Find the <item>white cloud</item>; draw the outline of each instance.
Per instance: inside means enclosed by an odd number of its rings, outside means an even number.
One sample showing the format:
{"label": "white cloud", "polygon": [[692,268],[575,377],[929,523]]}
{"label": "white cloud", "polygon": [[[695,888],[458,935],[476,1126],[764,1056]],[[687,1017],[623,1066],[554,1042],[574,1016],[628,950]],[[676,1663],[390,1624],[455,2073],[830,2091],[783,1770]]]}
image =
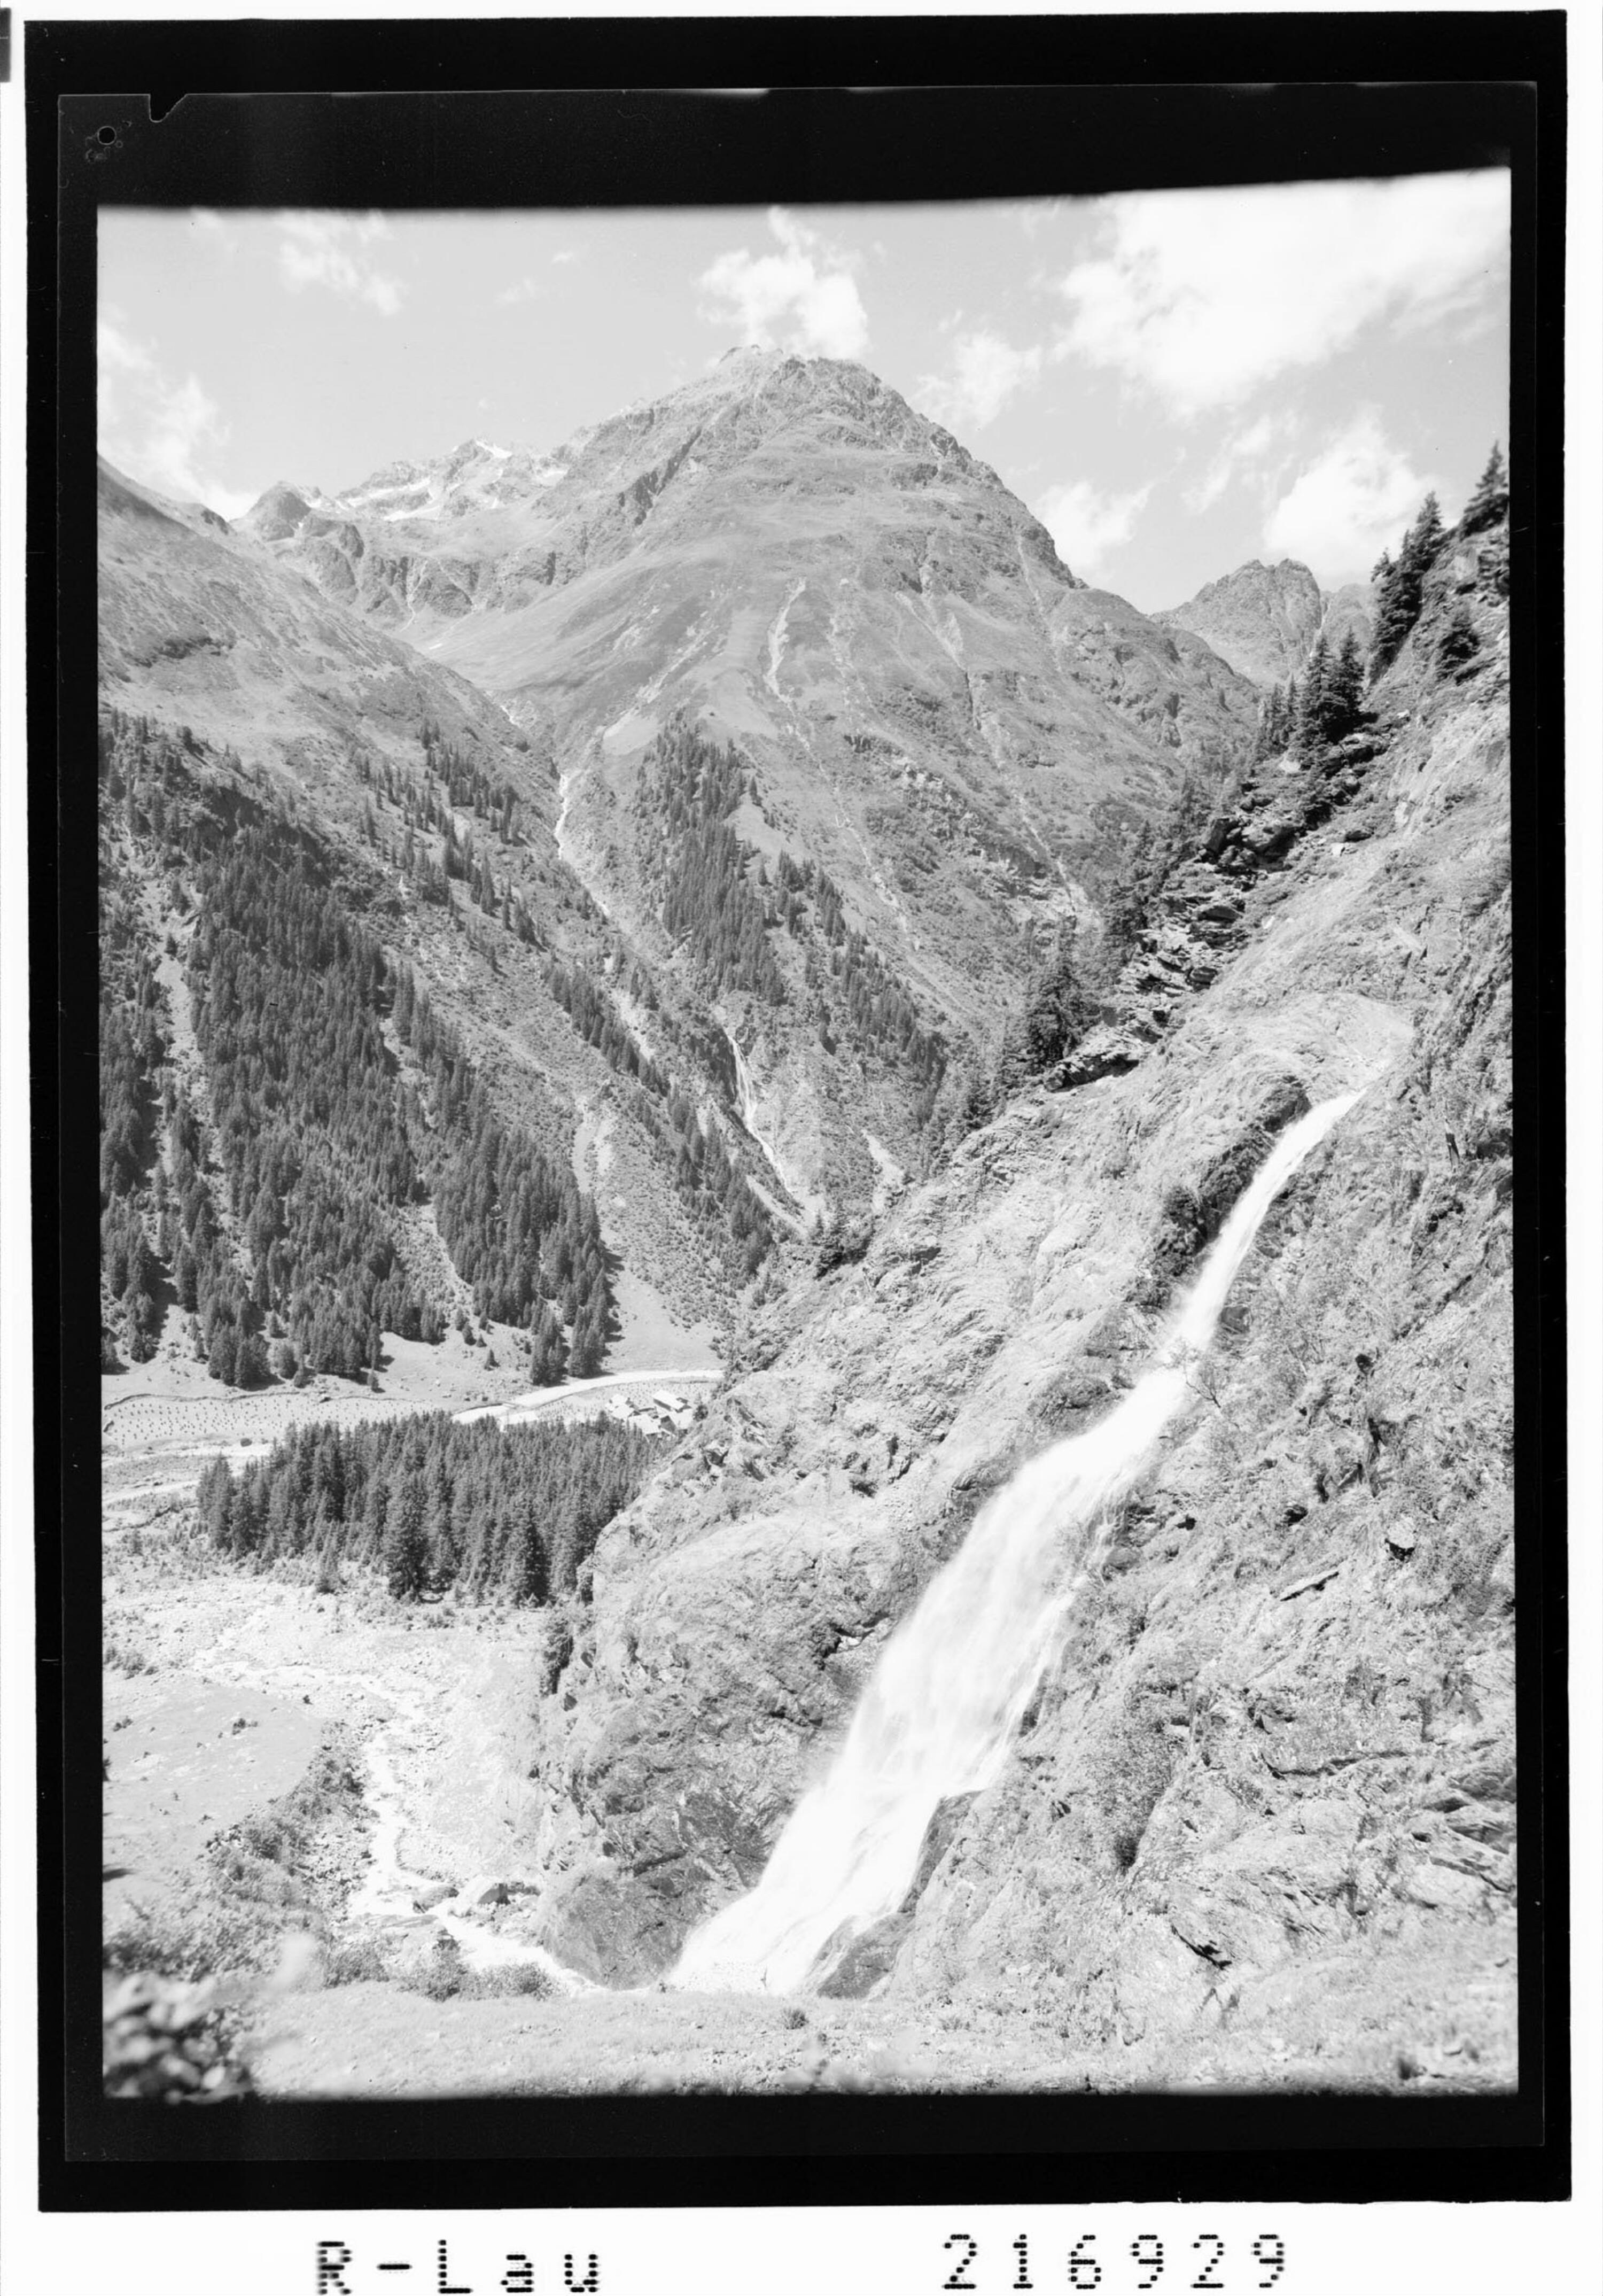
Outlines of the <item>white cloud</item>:
{"label": "white cloud", "polygon": [[525,275],[499,292],[495,299],[497,304],[511,306],[536,300],[547,291],[541,283]]}
{"label": "white cloud", "polygon": [[102,312],[97,324],[97,360],[101,415],[104,416],[109,404],[120,405],[123,382],[128,377],[147,375],[154,369],[152,356],[127,332],[124,314],[116,306],[109,306]]}
{"label": "white cloud", "polygon": [[372,243],[392,238],[389,226],[382,216],[286,210],[276,218],[284,234],[278,249],[281,278],[295,292],[307,285],[321,285],[350,301],[365,302],[388,317],[397,312],[405,291],[403,283],[378,270],[365,250]]}
{"label": "white cloud", "polygon": [[1343,348],[1374,321],[1411,330],[1471,309],[1502,284],[1509,228],[1509,176],[1497,171],[1394,179],[1117,195],[1100,204],[1105,247],[1059,282],[1072,314],[1056,350],[1118,372],[1151,390],[1185,418],[1206,408],[1235,405],[1288,370],[1311,367]]}
{"label": "white cloud", "polygon": [[1279,470],[1283,464],[1286,444],[1298,426],[1296,415],[1264,414],[1245,429],[1230,435],[1217,451],[1200,480],[1186,490],[1183,499],[1188,509],[1197,515],[1210,508],[1238,479],[1264,495],[1272,490]]}
{"label": "white cloud", "polygon": [[952,429],[986,427],[1018,392],[1039,376],[1043,355],[1037,345],[1017,349],[998,336],[982,328],[957,339],[950,376],[926,375],[920,380],[917,402],[936,420]]}
{"label": "white cloud", "polygon": [[1264,547],[1273,555],[1290,555],[1308,564],[1325,586],[1367,578],[1383,548],[1394,548],[1435,480],[1414,469],[1404,453],[1387,438],[1373,408],[1365,408],[1307,463],[1269,512],[1263,527]]}
{"label": "white cloud", "polygon": [[560,249],[552,253],[551,259],[553,266],[565,266],[577,262],[580,258],[578,250],[571,249]]}
{"label": "white cloud", "polygon": [[216,406],[193,373],[174,384],[162,372],[150,349],[129,334],[123,314],[113,307],[102,313],[98,324],[98,427],[101,450],[116,467],[171,499],[202,502],[231,519],[249,507],[257,496],[227,487],[217,476],[212,460],[230,437]]}
{"label": "white cloud", "polygon": [[757,255],[746,249],[720,254],[697,283],[711,300],[699,313],[707,323],[733,327],[740,342],[846,359],[861,358],[869,346],[868,321],[853,273],[859,258],[830,243],[817,232],[777,206],[769,210],[768,224],[781,251]]}
{"label": "white cloud", "polygon": [[1060,558],[1074,571],[1086,578],[1103,565],[1108,554],[1130,538],[1151,491],[1151,484],[1125,494],[1106,494],[1086,480],[1074,480],[1050,488],[1035,499],[1035,512],[1052,537]]}

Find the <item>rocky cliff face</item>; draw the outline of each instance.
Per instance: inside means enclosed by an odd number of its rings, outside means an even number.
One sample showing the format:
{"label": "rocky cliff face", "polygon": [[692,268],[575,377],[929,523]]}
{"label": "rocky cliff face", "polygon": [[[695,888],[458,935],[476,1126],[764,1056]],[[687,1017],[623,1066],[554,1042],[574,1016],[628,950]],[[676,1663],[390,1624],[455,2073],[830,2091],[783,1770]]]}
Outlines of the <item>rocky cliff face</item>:
{"label": "rocky cliff face", "polygon": [[1208,585],[1188,602],[1153,618],[1167,627],[1185,629],[1201,637],[1239,672],[1260,686],[1280,683],[1299,673],[1322,619],[1323,598],[1311,570],[1297,562],[1285,559],[1271,568],[1255,560]]}
{"label": "rocky cliff face", "polygon": [[1308,567],[1288,559],[1270,568],[1255,560],[1206,586],[1182,605],[1157,613],[1152,619],[1173,633],[1186,632],[1205,641],[1213,652],[1260,689],[1301,676],[1310,648],[1321,632],[1333,652],[1351,628],[1366,657],[1372,635],[1373,611],[1370,586],[1350,583],[1333,592],[1322,592]]}
{"label": "rocky cliff face", "polygon": [[1367,660],[1373,638],[1374,601],[1372,586],[1367,583],[1351,583],[1322,594],[1323,616],[1321,627],[1331,649],[1338,649],[1349,628],[1357,639],[1362,656]]}
{"label": "rocky cliff face", "polygon": [[[1496,552],[1449,546],[1420,625],[1377,693],[1368,732],[1320,764],[1239,788],[1171,883],[1115,1000],[1120,1054],[1014,1101],[889,1218],[859,1263],[838,1267],[749,1334],[746,1368],[634,1507],[606,1533],[541,1704],[548,1940],[574,1964],[622,1980],[665,1969],[694,1922],[756,1880],[787,1812],[823,1762],[889,1634],[988,1496],[1047,1440],[1092,1423],[1149,1360],[1164,1310],[1275,1128],[1300,1107],[1345,1088],[1363,1095],[1280,1197],[1239,1280],[1186,1415],[1113,1521],[1084,1529],[1070,1637],[994,1786],[938,1814],[900,1917],[856,1952],[836,1981],[1048,2018],[1070,2045],[1104,2047],[1111,2078],[1505,2081],[1513,2075],[1513,1810],[1507,646]],[[1474,650],[1447,660],[1440,639],[1454,606],[1473,626]]]}

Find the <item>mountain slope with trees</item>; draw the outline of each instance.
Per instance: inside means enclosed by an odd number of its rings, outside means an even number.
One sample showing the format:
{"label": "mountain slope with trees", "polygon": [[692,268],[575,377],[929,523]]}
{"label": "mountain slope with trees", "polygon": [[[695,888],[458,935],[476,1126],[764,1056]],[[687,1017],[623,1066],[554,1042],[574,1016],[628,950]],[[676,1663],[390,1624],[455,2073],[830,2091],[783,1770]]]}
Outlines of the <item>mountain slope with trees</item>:
{"label": "mountain slope with trees", "polygon": [[[304,1196],[321,1161],[338,1210],[323,1257],[345,1251],[352,1274],[340,1342],[311,1352],[347,1372],[369,1365],[373,1315],[403,1335],[456,1307],[522,1322],[528,1283],[486,1234],[482,1192],[445,1163],[428,1167],[433,1133],[421,1056],[397,1031],[388,1002],[407,980],[478,1080],[448,1119],[477,1137],[476,1172],[503,1164],[505,1128],[521,1128],[551,1169],[573,1166],[601,1225],[583,1248],[588,1271],[562,1269],[544,1294],[558,1305],[574,1280],[595,1299],[577,1362],[596,1357],[609,1313],[595,1259],[620,1262],[686,1325],[723,1315],[766,1254],[766,1216],[740,1177],[764,1160],[738,1125],[724,1037],[603,919],[556,846],[559,793],[550,760],[482,694],[331,602],[209,515],[168,504],[102,469],[102,1201],[111,1256],[107,1344],[117,1359],[144,1357],[171,1309],[176,1252],[163,1255],[149,1191],[172,1156],[155,1158],[154,1032],[206,1035],[193,1051],[184,1123],[212,1124],[197,1062],[234,1074],[262,1054],[263,961],[276,966],[273,1093],[290,1095],[277,1119]],[[368,1175],[377,1187],[456,1224],[444,1248],[471,1263],[451,1298],[429,1298],[373,1239],[357,1239],[350,1156],[315,1136],[342,1122],[339,1094],[310,1114],[294,1079],[311,1051],[303,1029],[322,1033],[317,1062],[353,1093],[376,1057],[406,1067],[424,1112],[411,1149],[422,1195],[399,1175]],[[246,914],[266,839],[274,872],[312,871],[316,924]],[[247,1340],[246,1383],[272,1372],[272,1333],[234,1303],[214,1310]],[[304,981],[283,932],[362,946]],[[218,1145],[246,1137],[263,1079],[254,1075]],[[201,1218],[200,1259],[232,1217],[217,1202]],[[615,1015],[604,1039],[588,1022],[599,996]],[[258,1283],[248,1242],[241,1243],[235,1274]],[[284,1324],[288,1302],[274,1296],[255,1312]],[[184,1261],[184,1313],[200,1312]],[[632,980],[644,992],[620,1012],[617,991]],[[136,1181],[146,1193],[141,1218],[127,1216]],[[251,861],[223,857],[242,836]],[[207,1300],[232,1297],[220,1274]],[[287,1267],[291,1240],[270,1238]]]}
{"label": "mountain slope with trees", "polygon": [[[384,1333],[434,1342],[454,1307],[407,1267],[403,1227],[409,1208],[426,1203],[475,1314],[526,1332],[535,1381],[599,1368],[614,1318],[610,1285],[594,1205],[578,1191],[566,1154],[555,1160],[516,1121],[497,1112],[460,1040],[362,917],[339,858],[323,838],[244,794],[231,760],[210,768],[199,744],[168,745],[146,721],[112,713],[102,734],[102,1321],[119,1304],[122,1341],[136,1361],[151,1353],[163,1292],[169,1292],[214,1380],[245,1389],[320,1371],[362,1380],[379,1370]],[[171,977],[162,985],[136,930],[139,872],[126,864],[142,847],[148,867],[166,870],[171,914],[183,920],[183,957],[169,932]],[[171,1058],[180,999],[193,1054],[186,1070]],[[412,1056],[404,1075],[394,1044]]]}
{"label": "mountain slope with trees", "polygon": [[[1174,1435],[1110,1521],[1082,1529],[1088,1573],[1062,1649],[995,1784],[938,1811],[903,1911],[843,1963],[840,1981],[919,2002],[1026,2006],[1138,2081],[1198,2078],[1393,2088],[1435,2079],[1508,2086],[1515,2072],[1507,527],[1462,525],[1442,537],[1423,574],[1419,617],[1344,735],[1313,721],[1295,773],[1267,758],[1173,830],[1132,882],[1127,962],[1095,1027],[1123,1037],[1120,1058],[1090,1059],[1092,1039],[1010,1093],[868,1246],[753,1329],[740,1380],[597,1546],[590,1598],[572,1606],[573,1656],[542,1706],[545,1936],[567,1960],[617,1982],[665,1968],[697,1920],[755,1882],[782,1822],[838,1734],[892,1631],[990,1494],[1049,1441],[1092,1425],[1153,1358],[1165,1314],[1279,1128],[1337,1091],[1362,1095],[1274,1208]],[[1057,1010],[1043,980],[1043,1029],[1073,1034],[1078,1016]]]}
{"label": "mountain slope with trees", "polygon": [[388,472],[336,498],[275,495],[241,522],[244,540],[493,692],[561,775],[563,850],[612,924],[739,1042],[764,1135],[774,1143],[794,1201],[865,1208],[876,1182],[870,1134],[906,1168],[920,1163],[922,1080],[862,1071],[844,1038],[833,1054],[773,996],[773,973],[748,927],[747,960],[717,980],[658,897],[658,857],[633,834],[657,741],[679,722],[720,750],[732,745],[762,793],[729,828],[771,873],[783,854],[822,871],[838,895],[844,922],[924,1031],[988,1045],[1021,996],[1038,950],[1072,914],[1091,917],[1125,828],[1165,808],[1187,767],[1212,775],[1251,733],[1256,695],[1203,643],[1076,580],[1031,513],[960,443],[855,365],[742,350],[665,399],[627,410],[547,455],[470,444],[439,463]]}

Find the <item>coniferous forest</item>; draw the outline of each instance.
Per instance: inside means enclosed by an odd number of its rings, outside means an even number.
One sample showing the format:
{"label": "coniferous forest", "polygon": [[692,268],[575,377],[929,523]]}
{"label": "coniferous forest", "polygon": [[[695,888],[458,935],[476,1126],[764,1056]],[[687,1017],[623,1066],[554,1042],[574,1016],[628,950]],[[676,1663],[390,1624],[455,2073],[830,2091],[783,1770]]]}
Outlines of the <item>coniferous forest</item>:
{"label": "coniferous forest", "polygon": [[552,1421],[509,1430],[488,1419],[460,1423],[442,1411],[347,1427],[319,1423],[291,1430],[267,1456],[234,1475],[222,1459],[207,1467],[197,1488],[200,1526],[217,1550],[233,1558],[270,1563],[307,1554],[329,1575],[341,1566],[381,1570],[393,1595],[407,1600],[454,1587],[467,1597],[543,1604],[571,1593],[602,1529],[634,1497],[661,1442],[606,1417],[567,1425]]}
{"label": "coniferous forest", "polygon": [[[199,745],[112,712],[102,735],[101,1058],[102,1297],[134,1360],[149,1355],[169,1300],[188,1316],[196,1353],[219,1382],[247,1387],[319,1372],[363,1379],[380,1363],[381,1334],[438,1341],[449,1307],[407,1261],[405,1218],[426,1203],[477,1314],[527,1331],[535,1383],[600,1368],[614,1309],[596,1210],[570,1173],[491,1103],[471,1061],[401,963],[388,958],[321,840],[222,776],[202,777]],[[165,993],[144,947],[135,892],[108,864],[112,829],[137,840],[188,927],[183,953],[169,933]],[[173,999],[187,1008],[194,1057],[179,1060],[169,1039]]]}
{"label": "coniferous forest", "polygon": [[845,1039],[862,1056],[902,1070],[933,1095],[945,1064],[940,1031],[925,1027],[912,996],[863,934],[847,924],[841,892],[820,865],[780,852],[771,877],[765,859],[737,834],[731,820],[744,799],[760,802],[757,777],[732,743],[720,746],[681,719],[658,734],[642,766],[634,802],[648,871],[667,934],[689,953],[699,987],[711,996],[744,992],[760,1004],[781,1006],[798,997],[769,937],[782,931],[803,947],[801,1002],[826,1051]]}

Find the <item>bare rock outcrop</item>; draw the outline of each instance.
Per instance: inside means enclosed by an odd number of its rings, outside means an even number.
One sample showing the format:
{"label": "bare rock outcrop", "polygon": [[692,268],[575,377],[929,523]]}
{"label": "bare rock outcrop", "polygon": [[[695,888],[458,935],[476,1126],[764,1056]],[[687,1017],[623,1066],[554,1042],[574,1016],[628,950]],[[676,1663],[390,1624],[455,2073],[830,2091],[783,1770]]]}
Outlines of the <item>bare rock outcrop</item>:
{"label": "bare rock outcrop", "polygon": [[1198,636],[1234,669],[1260,686],[1273,685],[1299,674],[1323,619],[1323,600],[1313,573],[1303,563],[1288,558],[1270,567],[1255,560],[1206,585],[1191,599],[1155,617],[1161,624]]}

